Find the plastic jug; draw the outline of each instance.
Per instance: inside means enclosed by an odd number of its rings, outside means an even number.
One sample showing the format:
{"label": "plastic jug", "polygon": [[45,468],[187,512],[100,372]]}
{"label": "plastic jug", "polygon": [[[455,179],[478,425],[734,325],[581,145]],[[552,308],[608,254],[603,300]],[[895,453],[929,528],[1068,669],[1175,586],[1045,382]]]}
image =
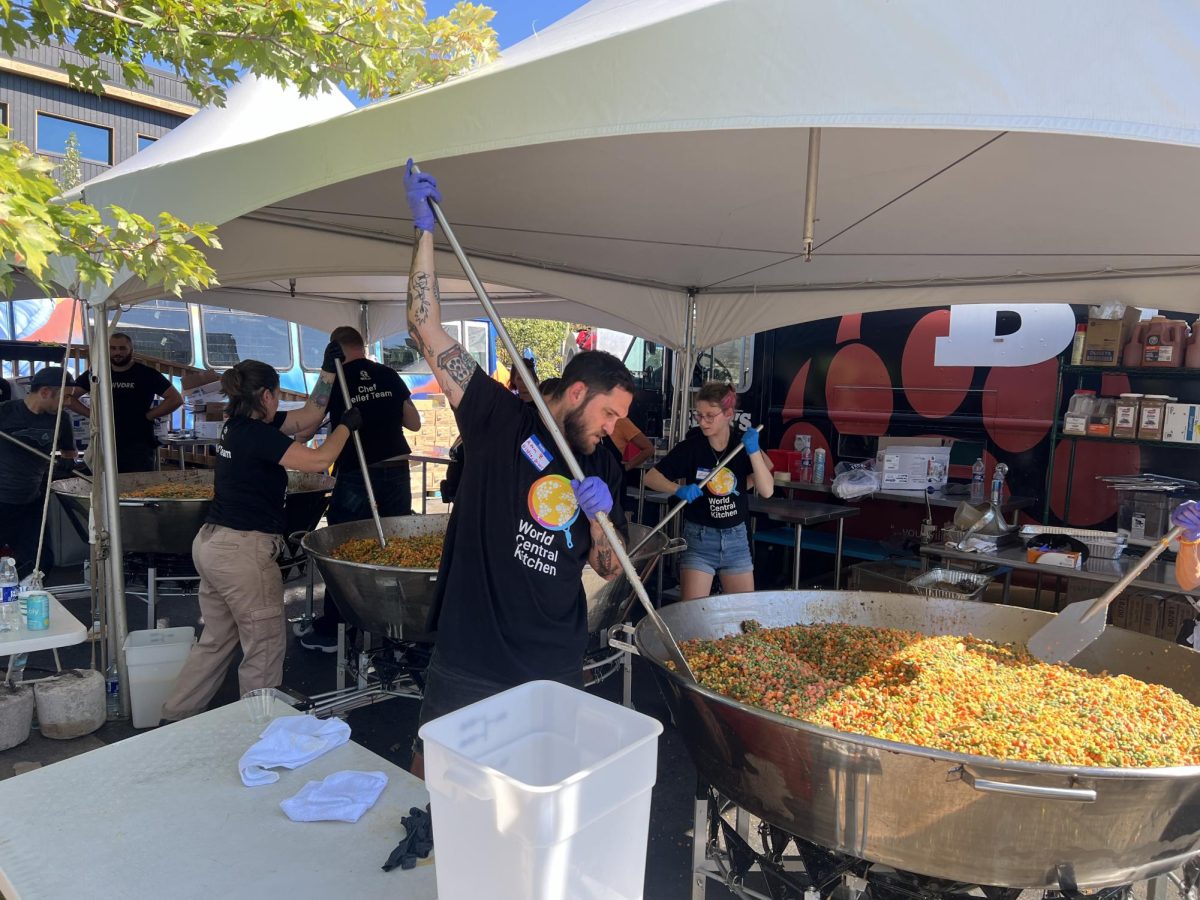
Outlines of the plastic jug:
{"label": "plastic jug", "polygon": [[1182,323],[1177,320],[1170,320],[1163,316],[1154,316],[1146,326],[1142,363],[1143,367],[1179,367],[1183,360],[1185,333],[1181,327]]}
{"label": "plastic jug", "polygon": [[1197,327],[1192,329],[1185,356],[1184,365],[1189,368],[1200,368],[1200,324]]}
{"label": "plastic jug", "polygon": [[1121,366],[1129,368],[1133,368],[1142,366],[1147,321],[1140,321],[1135,324],[1132,336],[1123,349],[1121,360]]}

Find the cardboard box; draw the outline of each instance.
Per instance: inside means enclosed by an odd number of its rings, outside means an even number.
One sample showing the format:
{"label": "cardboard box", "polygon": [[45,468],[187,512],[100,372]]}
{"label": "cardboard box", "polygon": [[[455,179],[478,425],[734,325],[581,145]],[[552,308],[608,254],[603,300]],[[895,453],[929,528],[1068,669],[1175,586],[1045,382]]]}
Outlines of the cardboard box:
{"label": "cardboard box", "polygon": [[225,398],[218,382],[194,387],[183,392],[184,404],[186,409],[194,413],[203,412],[209,403],[223,402]]}
{"label": "cardboard box", "polygon": [[1114,600],[1110,606],[1110,610],[1111,624],[1117,627],[1127,628],[1129,608],[1129,599],[1125,591]]}
{"label": "cardboard box", "polygon": [[1120,365],[1121,353],[1141,315],[1141,311],[1135,307],[1127,307],[1123,319],[1105,320],[1089,318],[1084,349],[1083,365],[1114,367]]}
{"label": "cardboard box", "polygon": [[[885,444],[885,438],[880,438],[880,447],[877,452],[876,469],[881,476],[881,487],[902,490],[924,490],[928,487],[941,487],[947,485],[950,451],[950,445],[910,444]],[[942,439],[928,439],[936,442]]]}
{"label": "cardboard box", "polygon": [[1027,548],[1027,562],[1067,568],[1082,569],[1082,554],[1077,551],[1043,550],[1032,548]]}
{"label": "cardboard box", "polygon": [[206,420],[211,421],[220,421],[225,417],[226,403],[209,402],[205,404],[205,408],[203,414]]}
{"label": "cardboard box", "polygon": [[194,372],[189,372],[181,377],[181,390],[184,392],[214,383],[219,384],[221,373],[209,369],[205,369]]}
{"label": "cardboard box", "polygon": [[1162,440],[1169,442],[1192,443],[1200,443],[1200,405],[1183,403],[1167,403],[1165,409]]}
{"label": "cardboard box", "polygon": [[1143,594],[1141,610],[1141,625],[1137,630],[1142,633],[1151,636],[1157,637],[1162,616],[1163,598],[1155,594]]}

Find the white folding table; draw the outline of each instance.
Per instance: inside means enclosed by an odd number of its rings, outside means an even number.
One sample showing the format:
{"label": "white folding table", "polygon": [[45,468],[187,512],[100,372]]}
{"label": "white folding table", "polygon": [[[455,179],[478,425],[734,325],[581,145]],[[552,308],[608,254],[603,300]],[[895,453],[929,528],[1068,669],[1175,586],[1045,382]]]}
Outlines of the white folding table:
{"label": "white folding table", "polygon": [[[0,894],[8,900],[57,900],[87,897],[158,898],[162,900],[258,900],[275,897],[297,900],[353,897],[357,900],[433,900],[436,896],[434,867],[428,861],[409,871],[380,869],[402,836],[401,818],[414,806],[424,807],[428,800],[422,781],[352,741],[296,770],[284,770],[275,784],[247,788],[241,783],[236,762],[265,726],[251,724],[241,701],[0,782],[0,809],[9,827],[0,830]],[[340,770],[383,771],[390,781],[378,801],[357,823],[328,822],[296,823],[288,819],[278,805],[310,782]],[[278,715],[298,714],[276,700]]]}
{"label": "white folding table", "polygon": [[10,680],[13,663],[17,656],[37,651],[57,648],[81,643],[87,638],[86,627],[68,611],[52,594],[49,603],[49,628],[42,630],[28,630],[23,621],[18,631],[0,632],[0,657],[8,656],[9,660],[5,681]]}

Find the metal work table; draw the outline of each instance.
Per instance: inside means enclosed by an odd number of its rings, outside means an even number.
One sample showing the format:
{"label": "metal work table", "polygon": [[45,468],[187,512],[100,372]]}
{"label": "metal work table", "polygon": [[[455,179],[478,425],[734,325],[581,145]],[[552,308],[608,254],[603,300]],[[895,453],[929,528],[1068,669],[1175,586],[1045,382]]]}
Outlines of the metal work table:
{"label": "metal work table", "polygon": [[[926,492],[883,489],[860,499],[863,500],[883,500],[893,502],[908,503],[924,506],[926,502]],[[816,484],[811,482],[800,482],[780,477],[780,473],[775,473],[775,487],[791,491],[808,491],[826,494],[831,494],[831,483]],[[955,509],[961,502],[969,502],[968,495],[946,495],[943,489],[928,493],[928,504],[933,507]],[[1009,497],[1004,502],[1002,507],[1005,512],[1015,511],[1034,507],[1038,502],[1035,498],[1017,497]]]}
{"label": "metal work table", "polygon": [[835,558],[835,590],[840,586],[844,522],[846,518],[857,516],[860,511],[858,507],[776,498],[763,499],[753,494],[749,499],[749,512],[763,514],[772,520],[793,524],[795,532],[792,587],[799,590],[801,540],[804,526],[821,524],[833,521],[837,523]]}
{"label": "metal work table", "polygon": [[[403,835],[401,817],[429,800],[420,780],[351,740],[297,770],[280,770],[279,782],[246,788],[239,778],[236,762],[266,726],[252,724],[241,701],[0,782],[0,806],[12,827],[0,842],[0,895],[18,900],[96,897],[210,898],[258,900],[264,896],[319,900],[342,896],[432,900],[436,896],[435,867],[426,863],[408,871],[383,872],[380,867]],[[341,770],[383,771],[389,782],[376,804],[356,823],[329,822],[299,823],[290,821],[278,806],[307,783]],[[292,708],[276,700],[276,715],[295,715]],[[55,803],[64,804],[61,815],[48,811]]]}
{"label": "metal work table", "polygon": [[[961,551],[946,545],[931,544],[922,546],[920,552],[924,558],[935,557],[945,560],[1007,567],[1013,570],[1032,572],[1038,575],[1064,579],[1077,579],[1112,584],[1120,580],[1132,567],[1135,558],[1123,557],[1115,560],[1088,558],[1080,570],[1028,562],[1024,545],[1005,549],[992,553],[985,553]],[[1147,570],[1132,583],[1132,587],[1175,593],[1182,592],[1174,577],[1174,562],[1154,561]],[[1008,601],[1009,585],[1006,579],[1003,603]],[[1040,581],[1034,605],[1040,604]]]}
{"label": "metal work table", "polygon": [[180,470],[186,468],[186,461],[185,454],[188,449],[194,450],[199,447],[214,446],[218,443],[217,438],[203,437],[194,437],[188,438],[168,435],[163,441],[164,446],[172,450],[178,449]]}

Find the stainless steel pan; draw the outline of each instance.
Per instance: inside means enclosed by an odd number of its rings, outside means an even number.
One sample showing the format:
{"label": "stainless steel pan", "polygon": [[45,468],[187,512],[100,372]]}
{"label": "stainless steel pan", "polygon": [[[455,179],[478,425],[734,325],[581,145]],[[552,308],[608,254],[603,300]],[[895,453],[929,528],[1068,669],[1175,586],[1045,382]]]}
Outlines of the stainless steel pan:
{"label": "stainless steel pan", "polygon": [[[732,701],[671,672],[656,632],[640,625],[633,634],[638,651],[650,661],[698,770],[723,794],[766,821],[828,848],[911,872],[974,884],[1040,889],[1095,888],[1132,883],[1169,871],[1200,850],[1200,766],[1165,769],[1103,769],[1005,761],[933,750],[821,728]],[[766,626],[829,622],[916,630],[930,634],[972,634],[998,641],[1024,641],[1052,616],[1014,607],[895,594],[856,592],[766,592],[725,596],[672,605],[661,612],[677,641],[734,634],[743,620],[754,618]],[[1092,672],[1122,673],[1171,687],[1193,702],[1200,701],[1200,656],[1190,649],[1112,627],[1075,659],[1075,664]]]}

